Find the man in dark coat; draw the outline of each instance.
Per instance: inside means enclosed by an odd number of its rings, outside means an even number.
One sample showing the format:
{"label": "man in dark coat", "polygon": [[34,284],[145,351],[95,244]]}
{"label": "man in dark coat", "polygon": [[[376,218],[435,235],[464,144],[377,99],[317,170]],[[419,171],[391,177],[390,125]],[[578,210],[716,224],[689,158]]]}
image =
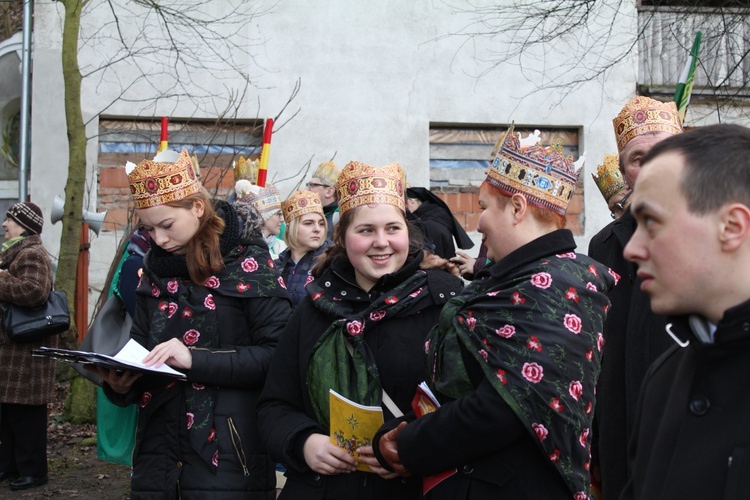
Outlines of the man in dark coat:
{"label": "man in dark coat", "polygon": [[637,264],[642,290],[649,295],[653,312],[669,316],[667,330],[677,343],[652,365],[644,379],[629,454],[631,478],[620,498],[665,499],[735,499],[748,497],[750,438],[746,425],[750,418],[750,401],[742,394],[750,381],[750,282],[747,278],[750,268],[750,129],[734,125],[716,125],[687,132],[658,144],[644,158],[644,168],[635,186],[632,208],[639,226],[625,249],[625,258]]}
{"label": "man in dark coat", "polygon": [[[644,375],[649,366],[672,342],[664,332],[664,319],[653,314],[649,306],[648,298],[640,289],[640,282],[636,276],[636,266],[623,258],[622,251],[635,230],[635,221],[629,209],[602,230],[590,241],[589,256],[613,269],[622,279],[609,295],[613,307],[604,325],[605,344],[597,395],[597,406],[592,450],[594,479],[600,472],[603,500],[617,499],[629,475],[627,464],[627,444],[632,430],[638,393]],[[641,159],[657,142],[682,131],[675,103],[662,103],[645,97],[635,96],[614,120],[614,124],[619,153],[620,170],[629,186],[633,187],[640,169]]]}

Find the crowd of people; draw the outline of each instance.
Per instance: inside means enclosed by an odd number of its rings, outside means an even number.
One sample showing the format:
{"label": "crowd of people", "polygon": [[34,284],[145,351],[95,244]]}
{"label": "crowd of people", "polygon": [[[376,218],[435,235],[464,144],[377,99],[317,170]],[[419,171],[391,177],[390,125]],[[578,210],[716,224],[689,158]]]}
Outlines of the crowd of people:
{"label": "crowd of people", "polygon": [[[479,192],[481,247],[476,258],[459,251],[473,244],[443,201],[425,188],[409,186],[398,163],[377,167],[353,160],[340,169],[331,161],[320,164],[306,186],[283,200],[275,186],[257,186],[244,161],[230,200],[210,199],[187,153],[166,152],[126,168],[139,224],[117,290],[133,319],[131,337],[150,351],[143,363],[156,367],[165,364],[186,374],[186,381],[95,367],[103,382],[101,397],[117,407],[137,407],[130,498],[369,499],[625,499],[742,498],[747,495],[750,439],[743,431],[750,409],[735,389],[750,381],[750,284],[743,272],[750,269],[750,129],[735,125],[715,125],[684,132],[675,104],[637,96],[613,120],[618,153],[605,156],[592,175],[614,220],[591,239],[587,254],[578,253],[564,216],[583,167],[557,145],[541,145],[537,134],[523,137],[511,127],[498,139]],[[0,366],[5,382],[0,393],[0,480],[11,479],[10,489],[23,489],[47,483],[45,446],[46,407],[55,367],[2,336]],[[18,203],[5,214],[6,242],[0,251],[0,300],[37,306],[51,289],[52,269],[41,245],[42,213],[33,203]],[[340,443],[331,435],[331,390],[357,405],[382,409],[383,421],[378,432]],[[353,413],[346,420],[356,434],[360,418]]]}

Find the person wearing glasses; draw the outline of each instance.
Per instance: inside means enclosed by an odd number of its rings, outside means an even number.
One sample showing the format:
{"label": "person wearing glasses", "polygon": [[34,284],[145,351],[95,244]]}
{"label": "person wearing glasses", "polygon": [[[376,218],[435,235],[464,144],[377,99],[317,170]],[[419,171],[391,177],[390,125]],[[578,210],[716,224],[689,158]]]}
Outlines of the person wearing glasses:
{"label": "person wearing glasses", "polygon": [[340,173],[340,171],[332,160],[320,164],[315,171],[306,186],[308,190],[318,194],[323,206],[323,210],[327,223],[327,239],[332,241],[334,225],[339,221],[339,210],[337,192],[335,187]]}
{"label": "person wearing glasses", "polygon": [[597,167],[597,173],[592,175],[607,205],[613,219],[618,219],[623,213],[628,204],[628,201],[632,192],[628,186],[619,168],[619,156],[616,154],[605,154],[604,163]]}
{"label": "person wearing glasses", "polygon": [[[628,206],[629,196],[612,212],[617,218],[594,236],[590,242],[588,255],[612,269],[623,278],[609,295],[613,307],[605,322],[603,333],[605,341],[602,370],[599,381],[596,415],[594,430],[592,473],[595,483],[601,480],[602,500],[617,499],[630,474],[627,464],[628,444],[635,421],[638,396],[642,381],[649,366],[673,342],[664,332],[665,320],[652,312],[647,295],[641,291],[641,281],[636,275],[636,265],[625,260],[622,252],[636,230],[636,221]],[[619,170],[630,189],[635,185],[641,166],[641,160],[658,142],[682,132],[682,125],[674,102],[664,103],[642,96],[636,96],[630,100],[613,121],[619,156]]]}

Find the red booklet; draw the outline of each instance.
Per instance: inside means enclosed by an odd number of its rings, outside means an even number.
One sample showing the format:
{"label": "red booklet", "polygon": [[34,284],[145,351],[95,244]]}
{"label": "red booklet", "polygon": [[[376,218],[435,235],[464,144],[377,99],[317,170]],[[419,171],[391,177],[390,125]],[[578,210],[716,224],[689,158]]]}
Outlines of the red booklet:
{"label": "red booklet", "polygon": [[[440,405],[436,398],[425,382],[421,382],[417,388],[416,393],[412,401],[411,406],[417,417],[420,417],[424,415],[435,411]],[[451,476],[457,473],[457,469],[455,468],[440,473],[429,476],[423,477],[423,496],[441,482]]]}

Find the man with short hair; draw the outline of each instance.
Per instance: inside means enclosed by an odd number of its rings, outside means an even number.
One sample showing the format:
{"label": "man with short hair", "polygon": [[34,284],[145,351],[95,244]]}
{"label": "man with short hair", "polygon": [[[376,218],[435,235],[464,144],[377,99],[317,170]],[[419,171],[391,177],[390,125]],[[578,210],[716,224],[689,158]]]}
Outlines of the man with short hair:
{"label": "man with short hair", "polygon": [[[613,305],[605,323],[603,333],[605,341],[600,378],[598,383],[596,413],[592,450],[593,460],[592,471],[595,479],[601,479],[602,500],[617,499],[629,476],[627,447],[634,423],[637,400],[642,380],[650,364],[672,343],[664,331],[664,319],[653,314],[650,308],[648,298],[639,288],[640,283],[636,276],[636,266],[623,258],[623,250],[635,230],[636,224],[630,210],[626,209],[623,214],[592,238],[589,248],[589,256],[608,266],[621,276],[619,284],[607,295]],[[621,172],[630,187],[634,186],[640,170],[641,158],[659,141],[682,131],[676,105],[672,102],[664,103],[642,96],[636,96],[630,100],[613,121],[617,142]]]}
{"label": "man with short hair", "polygon": [[317,193],[320,197],[324,213],[328,226],[327,239],[332,240],[333,231],[334,225],[338,222],[339,214],[337,196],[335,186],[340,172],[336,165],[331,160],[320,164],[315,171],[311,179],[306,184],[308,190]]}
{"label": "man with short hair", "polygon": [[621,499],[748,498],[747,476],[750,471],[750,399],[743,394],[750,381],[750,208],[750,129],[735,125],[715,125],[686,132],[657,144],[643,159],[643,169],[637,180],[631,207],[639,226],[625,249],[625,257],[637,265],[641,289],[649,295],[654,313],[669,316],[667,330],[676,343],[651,366],[644,380],[629,456],[632,475]]}

